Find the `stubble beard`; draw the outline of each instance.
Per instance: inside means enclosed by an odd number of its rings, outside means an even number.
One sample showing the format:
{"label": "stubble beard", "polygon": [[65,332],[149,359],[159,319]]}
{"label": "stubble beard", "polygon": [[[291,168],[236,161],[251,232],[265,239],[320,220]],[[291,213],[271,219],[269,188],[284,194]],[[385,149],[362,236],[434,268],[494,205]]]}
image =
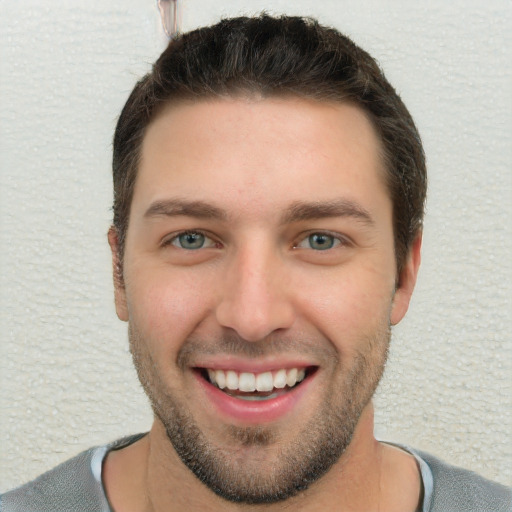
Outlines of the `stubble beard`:
{"label": "stubble beard", "polygon": [[[147,344],[130,324],[130,348],[139,379],[151,403],[155,415],[162,423],[169,439],[181,460],[199,480],[220,497],[231,502],[250,504],[269,504],[289,499],[310,486],[328,472],[333,465],[338,462],[350,443],[362,412],[371,399],[382,376],[387,358],[391,333],[389,325],[361,341],[359,350],[349,369],[338,362],[332,373],[342,372],[342,381],[326,390],[325,397],[315,413],[301,428],[299,435],[285,443],[280,443],[280,432],[273,426],[239,427],[232,425],[224,427],[227,449],[214,444],[200,428],[186,404],[167,384],[162,381],[147,349]],[[244,352],[243,345],[237,345],[237,352]]]}

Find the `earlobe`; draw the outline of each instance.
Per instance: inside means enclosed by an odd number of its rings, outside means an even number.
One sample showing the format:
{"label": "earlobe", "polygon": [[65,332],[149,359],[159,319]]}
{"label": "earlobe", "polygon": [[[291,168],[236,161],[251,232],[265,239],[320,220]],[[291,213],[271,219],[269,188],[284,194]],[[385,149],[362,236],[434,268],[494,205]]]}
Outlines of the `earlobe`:
{"label": "earlobe", "polygon": [[120,256],[120,251],[118,235],[115,227],[111,226],[108,233],[108,239],[112,255],[113,277],[115,299],[116,313],[120,320],[124,321],[128,321],[128,317],[126,297],[122,266]]}
{"label": "earlobe", "polygon": [[399,286],[396,290],[394,295],[390,319],[391,325],[396,325],[403,319],[408,309],[411,298],[416,282],[421,259],[421,252],[422,234],[420,231],[414,240],[405,263],[400,274]]}

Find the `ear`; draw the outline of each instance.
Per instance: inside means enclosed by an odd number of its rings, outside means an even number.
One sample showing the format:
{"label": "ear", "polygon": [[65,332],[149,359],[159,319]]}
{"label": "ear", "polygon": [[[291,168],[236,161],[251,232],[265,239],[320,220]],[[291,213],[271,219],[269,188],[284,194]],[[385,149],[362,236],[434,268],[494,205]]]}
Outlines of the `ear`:
{"label": "ear", "polygon": [[123,274],[123,270],[120,258],[120,253],[119,240],[116,228],[111,226],[108,233],[108,240],[112,254],[113,276],[116,312],[119,319],[123,321],[128,321],[128,312]]}
{"label": "ear", "polygon": [[403,319],[408,309],[411,298],[416,282],[421,259],[421,255],[422,233],[420,232],[415,238],[411,247],[406,261],[401,271],[398,282],[399,284],[395,291],[390,317],[391,325],[396,325]]}

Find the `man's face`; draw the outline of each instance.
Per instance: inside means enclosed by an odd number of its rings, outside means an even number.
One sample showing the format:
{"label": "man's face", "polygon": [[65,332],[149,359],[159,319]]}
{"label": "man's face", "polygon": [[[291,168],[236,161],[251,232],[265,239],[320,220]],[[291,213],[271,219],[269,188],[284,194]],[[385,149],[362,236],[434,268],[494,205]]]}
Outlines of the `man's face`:
{"label": "man's face", "polygon": [[173,105],[159,115],[148,128],[133,197],[124,256],[124,284],[117,284],[116,301],[119,318],[129,321],[131,349],[143,385],[152,402],[157,422],[161,422],[182,461],[208,486],[226,499],[251,503],[279,501],[293,495],[327,472],[346,449],[383,372],[389,339],[389,327],[405,314],[412,286],[396,289],[391,202],[386,191],[377,135],[365,115],[356,106],[279,98],[262,100],[228,99]]}

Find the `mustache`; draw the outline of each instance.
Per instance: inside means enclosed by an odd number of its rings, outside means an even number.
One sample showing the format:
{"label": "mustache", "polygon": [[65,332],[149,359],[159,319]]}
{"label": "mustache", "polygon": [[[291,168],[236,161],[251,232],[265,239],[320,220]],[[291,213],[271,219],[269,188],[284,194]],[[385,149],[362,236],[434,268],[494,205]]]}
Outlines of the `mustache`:
{"label": "mustache", "polygon": [[337,352],[331,342],[322,336],[314,338],[301,334],[293,336],[274,333],[259,341],[246,341],[235,333],[231,333],[220,336],[206,337],[190,336],[178,352],[177,363],[181,370],[193,365],[198,356],[218,356],[223,354],[227,356],[240,356],[249,359],[283,355],[295,355],[310,356],[315,360],[322,361],[339,359]]}

